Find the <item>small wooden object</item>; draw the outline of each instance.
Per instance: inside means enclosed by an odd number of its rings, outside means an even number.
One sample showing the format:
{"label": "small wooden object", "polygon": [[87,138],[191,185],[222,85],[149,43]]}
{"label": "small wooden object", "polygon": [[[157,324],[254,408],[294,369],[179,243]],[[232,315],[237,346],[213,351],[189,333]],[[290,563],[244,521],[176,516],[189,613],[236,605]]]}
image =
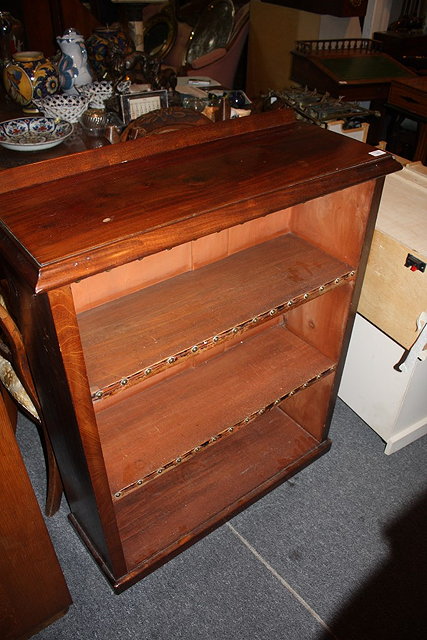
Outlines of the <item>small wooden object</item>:
{"label": "small wooden object", "polygon": [[381,190],[382,176],[399,168],[390,155],[295,119],[291,111],[282,110],[137,140],[14,171],[15,191],[0,173],[1,210],[0,247],[16,295],[14,312],[23,336],[72,513],[70,518],[117,592],[136,581],[328,450],[328,426]]}

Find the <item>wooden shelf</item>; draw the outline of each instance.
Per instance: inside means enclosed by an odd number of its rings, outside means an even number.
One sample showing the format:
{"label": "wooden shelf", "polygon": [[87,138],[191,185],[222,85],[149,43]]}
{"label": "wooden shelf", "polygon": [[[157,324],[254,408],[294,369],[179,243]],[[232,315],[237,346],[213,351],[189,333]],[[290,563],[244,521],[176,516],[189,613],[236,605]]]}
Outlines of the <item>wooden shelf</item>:
{"label": "wooden shelf", "polygon": [[0,248],[8,303],[21,333],[71,512],[70,519],[117,592],[126,588],[329,449],[328,430],[379,202],[383,177],[400,167],[387,153],[295,119],[290,111],[279,110],[160,136],[153,136],[0,173]]}
{"label": "wooden shelf", "polygon": [[[141,392],[126,398],[126,403],[118,402],[97,413],[97,422],[111,490],[114,495],[129,486],[135,489],[135,483],[179,458],[184,458],[197,447],[202,447],[213,438],[223,438],[222,431],[244,425],[247,418],[251,421],[258,412],[267,408],[278,399],[331,369],[336,364],[281,325],[266,330],[210,360]],[[251,425],[241,427],[249,429]]]}
{"label": "wooden shelf", "polygon": [[[147,368],[153,373],[159,369],[178,363],[196,346],[198,353],[264,321],[276,313],[327,292],[354,275],[350,267],[292,234],[286,234],[193,271],[185,273],[117,300],[80,314],[78,320],[92,395],[101,389],[104,396],[121,388],[120,380],[125,379],[128,384],[142,379]],[[292,306],[286,306],[291,299]]]}
{"label": "wooden shelf", "polygon": [[[330,441],[318,442],[279,408],[275,408],[257,419],[248,431],[241,430],[231,438],[222,440],[172,471],[164,473],[156,482],[150,483],[116,503],[115,509],[126,562],[130,568],[145,562],[148,566],[158,558],[169,554],[198,536],[203,531],[218,524],[249,503],[261,492],[266,491],[326,451],[330,445]],[[185,521],[185,533],[181,526]],[[145,570],[141,567],[142,576]]]}

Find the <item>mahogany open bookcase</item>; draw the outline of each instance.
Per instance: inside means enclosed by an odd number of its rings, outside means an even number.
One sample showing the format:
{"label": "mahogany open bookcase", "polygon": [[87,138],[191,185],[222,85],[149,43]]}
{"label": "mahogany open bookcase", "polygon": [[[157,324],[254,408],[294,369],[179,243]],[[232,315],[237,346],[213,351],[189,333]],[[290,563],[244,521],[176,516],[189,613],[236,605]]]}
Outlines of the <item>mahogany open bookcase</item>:
{"label": "mahogany open bookcase", "polygon": [[122,590],[311,462],[329,449],[328,429],[384,177],[399,167],[390,155],[321,128],[296,121],[290,111],[279,111],[137,140],[0,173],[0,248],[9,286],[9,307],[21,331],[70,507],[70,519],[117,592]]}

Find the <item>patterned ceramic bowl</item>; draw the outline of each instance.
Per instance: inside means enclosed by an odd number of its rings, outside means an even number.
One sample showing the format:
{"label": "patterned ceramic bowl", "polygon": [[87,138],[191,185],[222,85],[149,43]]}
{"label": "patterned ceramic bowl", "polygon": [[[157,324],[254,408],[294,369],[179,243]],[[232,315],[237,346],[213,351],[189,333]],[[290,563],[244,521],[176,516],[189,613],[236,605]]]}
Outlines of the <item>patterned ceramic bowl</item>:
{"label": "patterned ceramic bowl", "polygon": [[53,118],[59,118],[70,123],[77,123],[82,114],[87,108],[89,104],[89,98],[84,95],[74,95],[57,94],[41,99],[34,99],[33,101],[39,110],[45,114],[45,116]]}
{"label": "patterned ceramic bowl", "polygon": [[6,148],[18,151],[39,151],[48,149],[58,145],[71,135],[73,131],[73,125],[67,122],[53,118],[39,117],[25,117],[1,122],[0,125],[0,145]]}

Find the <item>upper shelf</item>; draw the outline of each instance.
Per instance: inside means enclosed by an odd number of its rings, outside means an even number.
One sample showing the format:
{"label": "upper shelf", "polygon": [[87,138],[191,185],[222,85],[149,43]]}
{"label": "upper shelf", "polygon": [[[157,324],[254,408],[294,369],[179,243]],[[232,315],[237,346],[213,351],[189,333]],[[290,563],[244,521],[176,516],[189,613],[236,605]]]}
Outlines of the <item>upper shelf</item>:
{"label": "upper shelf", "polygon": [[145,371],[148,367],[151,374],[179,363],[195,352],[200,353],[213,346],[220,346],[234,336],[240,336],[248,330],[300,304],[328,292],[354,276],[353,268],[335,259],[292,234],[287,234],[233,255],[195,271],[190,271],[132,294],[78,315],[80,333],[92,393],[102,389],[105,397],[121,388],[121,380],[126,379],[126,388],[144,378]]}
{"label": "upper shelf", "polygon": [[[78,154],[82,159],[79,174],[73,159],[64,159],[65,165],[53,173],[58,179],[8,192],[0,196],[3,233],[0,242],[2,250],[15,262],[17,252],[21,253],[20,271],[38,291],[53,288],[150,254],[286,207],[395,171],[400,167],[390,155],[345,137],[299,121],[291,121],[288,114],[278,111],[194,129],[178,135],[174,133],[126,143],[97,151]],[[67,167],[75,174],[66,177]]]}

